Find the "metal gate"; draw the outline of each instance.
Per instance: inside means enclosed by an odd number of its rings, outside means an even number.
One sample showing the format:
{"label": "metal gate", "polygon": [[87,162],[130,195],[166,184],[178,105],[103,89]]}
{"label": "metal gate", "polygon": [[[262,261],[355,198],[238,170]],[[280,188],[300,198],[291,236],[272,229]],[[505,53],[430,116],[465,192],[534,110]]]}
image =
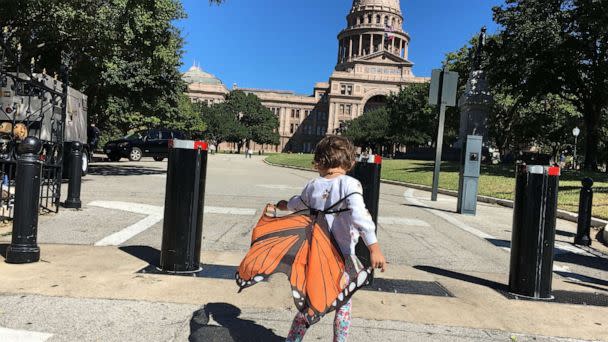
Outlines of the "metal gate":
{"label": "metal gate", "polygon": [[[13,217],[13,205],[15,193],[16,147],[27,136],[37,137],[43,143],[43,151],[40,157],[43,167],[40,192],[40,209],[44,212],[58,212],[61,189],[65,122],[67,114],[68,98],[68,67],[61,66],[61,75],[47,75],[45,71],[35,74],[36,58],[22,55],[21,46],[10,39],[9,29],[4,29],[0,42],[0,178],[1,184],[0,207],[0,219],[4,220]],[[29,61],[29,67],[25,67],[23,61]]]}

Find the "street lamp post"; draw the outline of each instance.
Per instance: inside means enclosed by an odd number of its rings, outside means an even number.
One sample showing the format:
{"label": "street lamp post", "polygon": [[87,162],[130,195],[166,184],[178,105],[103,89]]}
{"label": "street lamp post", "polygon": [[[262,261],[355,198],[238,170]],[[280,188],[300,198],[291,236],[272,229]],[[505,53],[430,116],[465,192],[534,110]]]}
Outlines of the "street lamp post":
{"label": "street lamp post", "polygon": [[577,167],[577,141],[581,131],[580,130],[578,127],[575,127],[572,131],[573,134],[575,138],[574,153],[574,155],[573,166],[576,171]]}

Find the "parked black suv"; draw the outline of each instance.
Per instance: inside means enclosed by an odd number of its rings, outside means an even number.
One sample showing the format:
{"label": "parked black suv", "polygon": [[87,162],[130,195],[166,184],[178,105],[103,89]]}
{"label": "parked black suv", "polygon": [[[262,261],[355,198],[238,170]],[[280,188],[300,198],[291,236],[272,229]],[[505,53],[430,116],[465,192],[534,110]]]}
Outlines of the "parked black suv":
{"label": "parked black suv", "polygon": [[161,161],[168,156],[168,146],[169,140],[176,139],[186,139],[186,137],[182,132],[168,129],[151,129],[146,131],[140,131],[118,140],[110,141],[105,145],[104,150],[108,157],[112,161],[118,161],[122,158],[127,158],[132,161],[139,161],[143,157],[151,156],[157,161]]}

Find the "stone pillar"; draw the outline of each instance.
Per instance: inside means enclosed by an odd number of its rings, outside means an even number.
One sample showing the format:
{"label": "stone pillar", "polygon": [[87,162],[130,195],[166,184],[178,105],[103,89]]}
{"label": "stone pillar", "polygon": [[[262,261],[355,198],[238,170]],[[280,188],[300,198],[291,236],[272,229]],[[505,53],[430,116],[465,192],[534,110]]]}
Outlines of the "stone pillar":
{"label": "stone pillar", "polygon": [[409,42],[405,41],[404,48],[404,58],[407,59],[408,59],[409,51]]}
{"label": "stone pillar", "polygon": [[393,37],[392,41],[391,42],[391,53],[394,53],[395,51],[395,45],[396,37]]}
{"label": "stone pillar", "polygon": [[373,36],[375,35],[371,34],[370,35],[370,47],[369,54],[371,54],[375,51],[373,49],[373,43],[374,41]]}
{"label": "stone pillar", "polygon": [[349,49],[348,60],[352,59],[353,51],[353,39],[351,36],[349,39]]}
{"label": "stone pillar", "polygon": [[358,55],[361,56],[362,56],[363,39],[363,35],[361,33],[359,36],[359,44],[358,51],[359,49]]}
{"label": "stone pillar", "polygon": [[381,45],[380,49],[378,50],[382,51],[384,50],[385,38],[385,34],[382,34]]}

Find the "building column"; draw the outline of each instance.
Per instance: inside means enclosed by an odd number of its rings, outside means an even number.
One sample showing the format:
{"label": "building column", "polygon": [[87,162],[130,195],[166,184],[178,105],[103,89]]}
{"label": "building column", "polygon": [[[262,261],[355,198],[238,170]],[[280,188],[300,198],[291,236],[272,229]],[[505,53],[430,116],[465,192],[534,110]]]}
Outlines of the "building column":
{"label": "building column", "polygon": [[359,48],[358,55],[361,56],[362,56],[363,39],[363,35],[361,33],[359,36]]}
{"label": "building column", "polygon": [[385,38],[385,34],[382,34],[381,45],[380,51],[383,51],[384,50]]}
{"label": "building column", "polygon": [[371,34],[370,35],[370,47],[369,54],[372,54],[374,52],[373,49],[373,40],[374,42],[373,36],[375,35]]}
{"label": "building column", "polygon": [[402,39],[401,46],[401,52],[400,50],[401,57],[404,57],[405,43],[404,39],[403,41]]}
{"label": "building column", "polygon": [[393,39],[391,41],[391,53],[393,53],[394,55],[395,49],[395,43],[396,37],[393,36]]}
{"label": "building column", "polygon": [[404,47],[404,58],[407,59],[408,59],[409,51],[409,47],[408,42],[405,42]]}
{"label": "building column", "polygon": [[349,49],[348,60],[352,59],[353,47],[353,39],[351,36],[349,39]]}

